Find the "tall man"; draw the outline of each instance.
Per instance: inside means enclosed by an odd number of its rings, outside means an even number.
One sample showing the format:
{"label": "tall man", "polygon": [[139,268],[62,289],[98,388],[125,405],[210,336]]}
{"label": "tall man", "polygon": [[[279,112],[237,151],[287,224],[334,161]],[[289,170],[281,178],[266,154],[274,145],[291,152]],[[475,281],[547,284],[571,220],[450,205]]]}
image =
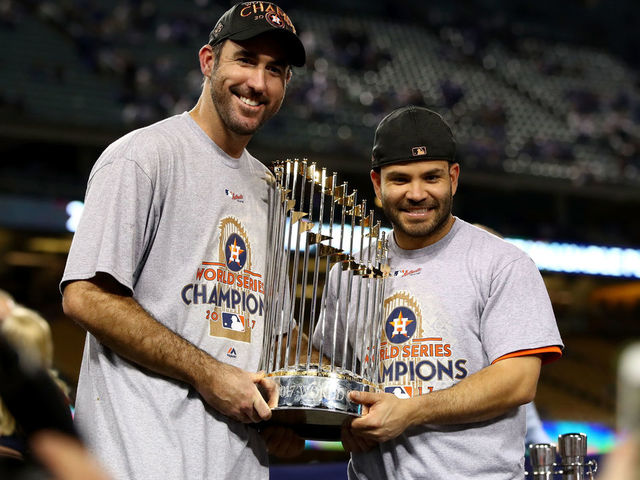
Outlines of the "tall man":
{"label": "tall man", "polygon": [[61,286],[64,311],[88,331],[78,387],[76,420],[93,450],[116,479],[233,478],[262,478],[268,476],[266,448],[257,431],[248,424],[270,418],[270,408],[257,388],[269,386],[257,371],[263,328],[267,181],[268,170],[244,149],[258,128],[279,111],[291,73],[291,65],[300,66],[305,62],[305,50],[288,15],[270,2],[247,2],[233,6],[219,20],[198,55],[204,79],[202,94],[192,110],[128,134],[108,147],[91,170],[86,196],[85,210],[72,245]]}
{"label": "tall man", "polygon": [[[348,474],[351,479],[391,478],[511,480],[523,477],[525,418],[524,404],[534,399],[541,364],[560,357],[562,344],[546,289],[536,266],[526,254],[505,241],[452,215],[452,202],[458,186],[460,166],[455,160],[455,145],[450,128],[437,113],[424,108],[411,106],[392,111],[377,127],[373,149],[371,178],[377,196],[393,228],[389,251],[390,278],[385,289],[384,329],[381,333],[380,374],[385,393],[350,392],[351,400],[364,405],[364,415],[343,431],[343,443],[352,453]],[[327,292],[329,305],[337,300],[336,281],[339,270],[333,269]],[[332,307],[327,309],[325,332],[333,333]],[[338,336],[346,330],[344,317],[337,319]],[[319,326],[313,340],[317,347],[322,340]]]}

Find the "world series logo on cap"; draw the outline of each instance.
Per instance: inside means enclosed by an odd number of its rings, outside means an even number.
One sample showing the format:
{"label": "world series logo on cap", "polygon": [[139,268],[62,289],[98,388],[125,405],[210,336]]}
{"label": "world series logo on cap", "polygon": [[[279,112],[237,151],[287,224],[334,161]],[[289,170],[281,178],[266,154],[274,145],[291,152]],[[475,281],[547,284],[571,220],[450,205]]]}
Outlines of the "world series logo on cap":
{"label": "world series logo on cap", "polygon": [[279,28],[284,28],[284,23],[280,17],[276,14],[274,13],[270,13],[266,15],[265,16],[266,20],[273,26]]}

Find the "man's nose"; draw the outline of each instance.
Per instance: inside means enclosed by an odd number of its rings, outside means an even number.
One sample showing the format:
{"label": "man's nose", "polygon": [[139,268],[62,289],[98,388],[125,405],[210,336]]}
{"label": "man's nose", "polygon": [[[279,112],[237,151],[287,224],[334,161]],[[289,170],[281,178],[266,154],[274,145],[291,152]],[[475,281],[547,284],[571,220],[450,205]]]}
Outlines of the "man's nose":
{"label": "man's nose", "polygon": [[247,80],[247,85],[253,90],[258,93],[263,93],[266,89],[266,74],[265,67],[257,66],[252,69]]}
{"label": "man's nose", "polygon": [[427,193],[422,182],[413,181],[409,185],[406,194],[407,199],[415,202],[419,202],[427,198]]}

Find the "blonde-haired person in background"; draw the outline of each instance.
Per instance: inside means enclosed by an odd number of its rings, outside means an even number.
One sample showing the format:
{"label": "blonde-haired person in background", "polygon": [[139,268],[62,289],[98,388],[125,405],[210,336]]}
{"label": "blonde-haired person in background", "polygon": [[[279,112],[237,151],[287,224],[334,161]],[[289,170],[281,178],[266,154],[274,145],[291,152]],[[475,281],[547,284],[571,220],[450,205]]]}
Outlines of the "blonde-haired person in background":
{"label": "blonde-haired person in background", "polygon": [[[0,323],[0,334],[19,352],[22,359],[33,367],[47,370],[55,382],[67,397],[69,392],[68,388],[52,368],[53,360],[53,342],[50,328],[48,323],[43,317],[33,310],[18,305],[12,308],[9,313]],[[8,456],[21,459],[25,448],[24,439],[14,418],[0,397],[0,456]]]}
{"label": "blonde-haired person in background", "polygon": [[13,298],[7,291],[0,289],[0,323],[10,312],[15,306],[15,302]]}

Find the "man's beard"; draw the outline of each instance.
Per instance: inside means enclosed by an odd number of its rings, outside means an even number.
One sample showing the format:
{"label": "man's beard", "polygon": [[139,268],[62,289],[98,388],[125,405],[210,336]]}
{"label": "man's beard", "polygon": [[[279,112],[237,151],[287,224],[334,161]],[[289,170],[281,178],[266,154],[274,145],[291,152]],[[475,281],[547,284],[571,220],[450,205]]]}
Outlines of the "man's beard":
{"label": "man's beard", "polygon": [[[218,70],[214,68],[210,76],[210,93],[213,104],[224,125],[232,132],[236,134],[245,136],[252,135],[268,121],[273,116],[279,111],[282,102],[272,111],[265,110],[264,114],[257,124],[247,124],[240,119],[236,117],[232,103],[234,94],[229,90],[224,88],[223,82],[217,82],[216,74]],[[251,94],[246,94],[246,98],[253,98]]]}
{"label": "man's beard", "polygon": [[[406,236],[414,238],[425,238],[431,236],[445,228],[446,224],[450,217],[452,210],[452,202],[453,196],[450,189],[449,195],[441,202],[437,200],[431,202],[425,201],[423,203],[435,208],[435,216],[430,220],[425,222],[413,223],[406,222],[401,219],[402,213],[397,207],[391,205],[387,202],[383,201],[383,210],[386,216],[393,225],[394,230],[398,230]],[[417,208],[423,204],[411,205]]]}

